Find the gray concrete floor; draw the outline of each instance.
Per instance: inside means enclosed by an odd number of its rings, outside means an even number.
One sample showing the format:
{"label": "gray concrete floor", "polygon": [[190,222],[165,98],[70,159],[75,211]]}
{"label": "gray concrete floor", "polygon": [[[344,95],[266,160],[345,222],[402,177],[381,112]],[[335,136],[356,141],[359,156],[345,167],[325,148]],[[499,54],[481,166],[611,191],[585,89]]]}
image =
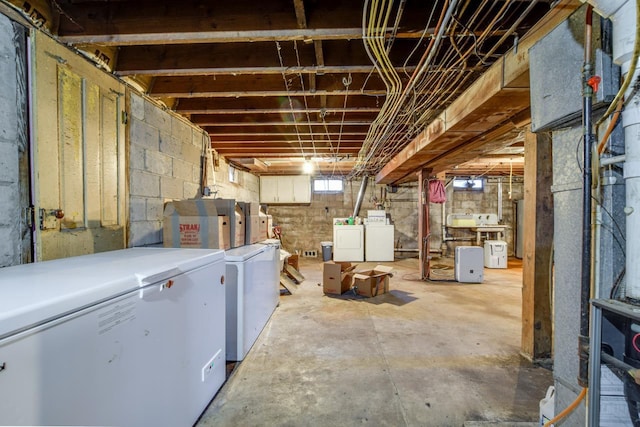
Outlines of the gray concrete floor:
{"label": "gray concrete floor", "polygon": [[[552,383],[551,372],[528,362],[519,355],[521,332],[521,264],[512,262],[508,270],[485,269],[484,284],[464,284],[453,282],[426,282],[419,280],[418,259],[407,259],[385,264],[394,266],[395,271],[390,283],[390,293],[367,299],[348,293],[338,297],[325,296],[322,291],[322,262],[303,259],[300,268],[306,279],[293,295],[281,295],[281,302],[245,360],[236,367],[197,425],[203,426],[460,426],[469,421],[500,422],[505,425],[537,421],[539,401]],[[433,278],[452,278],[451,259],[434,260]],[[359,269],[371,268],[376,263],[360,263]]]}

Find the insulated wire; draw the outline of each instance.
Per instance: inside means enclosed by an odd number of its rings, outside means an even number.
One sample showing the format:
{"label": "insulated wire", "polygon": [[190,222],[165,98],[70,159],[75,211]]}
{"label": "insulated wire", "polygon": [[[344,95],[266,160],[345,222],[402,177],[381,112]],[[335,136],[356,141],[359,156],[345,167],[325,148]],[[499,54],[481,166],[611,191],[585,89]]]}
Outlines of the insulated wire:
{"label": "insulated wire", "polygon": [[[471,28],[466,28],[467,34],[455,36],[455,30],[458,25],[456,14],[460,17],[470,4],[468,0],[460,5],[459,11],[455,12],[455,2],[445,2],[445,7],[435,3],[431,11],[431,17],[438,8],[444,12],[440,14],[439,24],[413,74],[398,99],[398,83],[393,78],[395,69],[388,59],[388,52],[378,42],[384,38],[390,5],[382,0],[366,0],[363,12],[363,36],[365,47],[388,91],[388,96],[376,119],[370,128],[351,176],[367,173],[377,173],[391,157],[396,154],[445,108],[471,79],[478,75],[479,68],[466,67],[469,56],[478,52],[478,47],[497,31],[498,22],[505,17],[522,16],[516,19],[520,21],[534,8],[529,3],[519,8],[512,5],[521,3],[510,0],[498,7],[495,2],[485,0],[479,5],[475,5],[471,17],[465,19],[469,26],[480,25],[489,20],[478,37]],[[454,42],[456,48],[444,50],[440,42],[441,37],[458,38],[461,44]],[[421,38],[404,63],[405,73],[408,62],[429,31],[429,21],[426,25]],[[501,42],[505,41],[510,33],[514,31],[518,24],[512,24],[507,32],[502,35]],[[432,70],[431,59],[440,57],[436,70]],[[411,111],[425,111],[415,119]],[[494,50],[484,55],[488,58],[493,54]],[[450,16],[446,18],[446,12],[450,12]]]}
{"label": "insulated wire", "polygon": [[290,94],[289,85],[286,78],[285,72],[285,68],[281,52],[281,46],[279,41],[275,41],[279,60],[281,68],[281,72],[285,86],[286,91],[289,104],[291,110],[292,118],[302,156],[304,158],[306,157],[305,152],[300,135],[297,122],[295,118],[295,111],[293,106],[293,102]]}
{"label": "insulated wire", "polygon": [[[313,153],[314,157],[317,157],[315,142],[313,137],[314,133],[311,126],[311,121],[309,116],[309,112],[304,81],[303,77],[300,71],[298,73],[301,85],[303,95],[303,99],[305,107],[305,112],[309,129],[310,138],[312,145]],[[293,40],[294,47],[298,69],[301,70],[301,64],[296,40]]]}

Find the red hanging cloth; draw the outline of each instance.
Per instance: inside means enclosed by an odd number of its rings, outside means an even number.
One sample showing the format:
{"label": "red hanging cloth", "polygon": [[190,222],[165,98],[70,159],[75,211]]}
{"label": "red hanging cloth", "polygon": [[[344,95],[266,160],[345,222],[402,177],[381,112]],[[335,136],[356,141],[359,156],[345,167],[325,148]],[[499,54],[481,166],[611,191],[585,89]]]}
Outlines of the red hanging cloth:
{"label": "red hanging cloth", "polygon": [[439,180],[429,180],[429,201],[433,203],[437,203],[441,204],[446,202],[446,191],[443,182]]}

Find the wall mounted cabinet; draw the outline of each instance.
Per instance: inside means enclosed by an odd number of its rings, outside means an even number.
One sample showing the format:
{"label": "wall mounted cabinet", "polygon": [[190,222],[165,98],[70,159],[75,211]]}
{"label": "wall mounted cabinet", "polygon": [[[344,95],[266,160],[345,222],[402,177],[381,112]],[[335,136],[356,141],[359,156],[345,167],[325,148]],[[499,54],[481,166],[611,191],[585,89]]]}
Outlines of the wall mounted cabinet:
{"label": "wall mounted cabinet", "polygon": [[285,176],[260,176],[260,202],[267,204],[307,204],[311,202],[311,181],[309,175],[289,175]]}

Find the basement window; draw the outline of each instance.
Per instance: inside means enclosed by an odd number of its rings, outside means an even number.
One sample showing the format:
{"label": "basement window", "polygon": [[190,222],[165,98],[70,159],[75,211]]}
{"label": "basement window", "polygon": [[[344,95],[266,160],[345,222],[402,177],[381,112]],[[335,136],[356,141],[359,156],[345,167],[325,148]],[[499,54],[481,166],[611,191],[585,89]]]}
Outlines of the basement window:
{"label": "basement window", "polygon": [[484,179],[466,178],[455,178],[453,182],[453,186],[454,190],[458,191],[462,191],[466,190],[471,191],[482,191],[484,186]]}
{"label": "basement window", "polygon": [[228,173],[228,178],[230,183],[238,183],[238,170],[234,167],[230,165],[229,164]]}
{"label": "basement window", "polygon": [[316,193],[338,193],[344,191],[344,184],[342,179],[314,179],[313,184],[313,191]]}

